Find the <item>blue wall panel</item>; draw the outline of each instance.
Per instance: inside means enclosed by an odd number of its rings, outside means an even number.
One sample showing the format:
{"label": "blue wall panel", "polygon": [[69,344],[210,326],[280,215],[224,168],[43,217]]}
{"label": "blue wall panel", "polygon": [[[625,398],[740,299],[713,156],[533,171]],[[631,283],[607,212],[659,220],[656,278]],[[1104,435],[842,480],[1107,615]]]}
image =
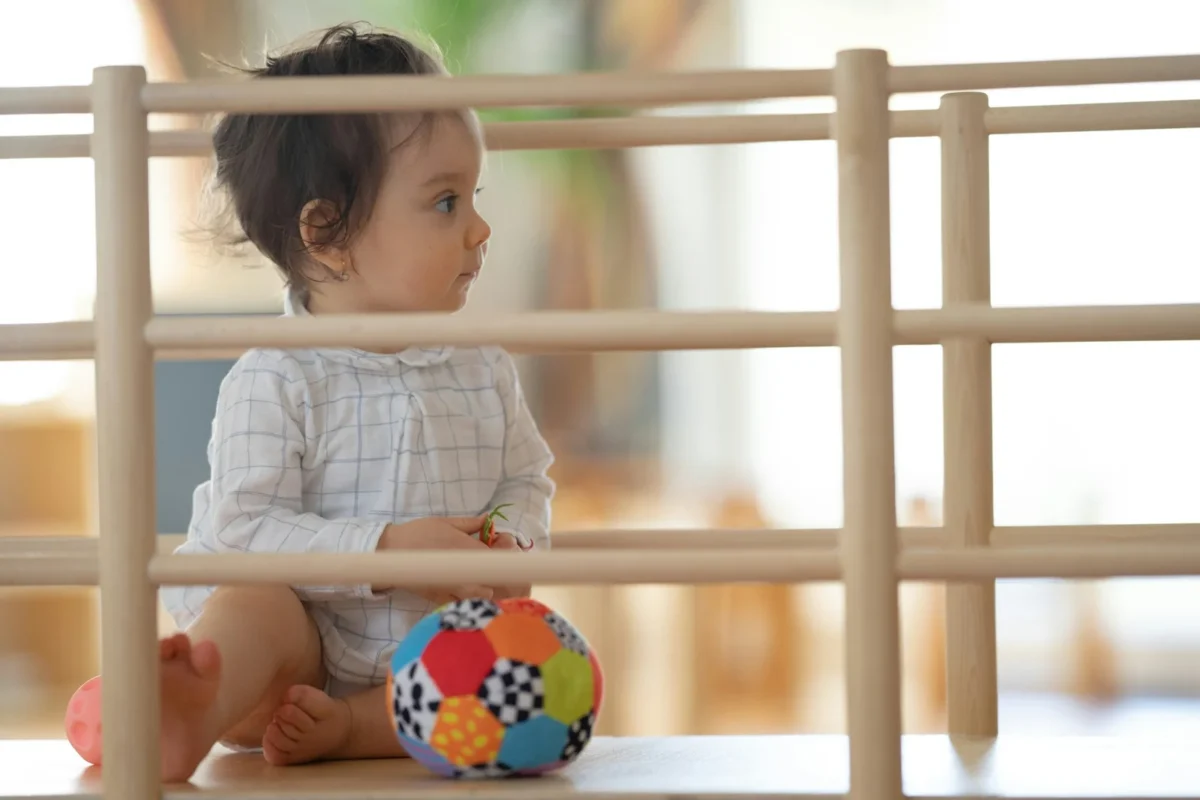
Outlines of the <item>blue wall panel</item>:
{"label": "blue wall panel", "polygon": [[208,478],[207,448],[220,382],[235,362],[226,361],[158,362],[155,367],[155,416],[157,526],[158,533],[186,533],[191,511],[192,494],[197,485]]}

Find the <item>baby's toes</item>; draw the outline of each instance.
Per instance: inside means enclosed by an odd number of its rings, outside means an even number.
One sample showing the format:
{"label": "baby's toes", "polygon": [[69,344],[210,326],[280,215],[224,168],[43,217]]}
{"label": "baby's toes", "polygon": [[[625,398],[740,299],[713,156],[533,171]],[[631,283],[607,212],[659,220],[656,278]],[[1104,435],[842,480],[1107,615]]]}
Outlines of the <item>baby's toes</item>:
{"label": "baby's toes", "polygon": [[298,739],[312,731],[315,726],[316,722],[311,715],[296,705],[290,703],[282,706],[277,709],[274,716],[274,723],[286,734],[293,739]]}
{"label": "baby's toes", "polygon": [[296,714],[302,715],[308,718],[310,725],[306,730],[310,730],[313,725],[327,720],[334,715],[338,707],[338,702],[322,691],[313,687],[304,685],[296,685],[289,689],[286,696],[287,703],[280,708],[292,708]]}
{"label": "baby's toes", "polygon": [[164,661],[176,659],[182,659],[186,657],[190,651],[190,640],[186,634],[178,633],[164,638],[159,641],[160,653],[160,660]]}
{"label": "baby's toes", "polygon": [[272,765],[282,766],[291,763],[291,755],[298,746],[297,740],[284,731],[283,727],[278,722],[272,722],[267,727],[264,733],[262,744],[265,759]]}

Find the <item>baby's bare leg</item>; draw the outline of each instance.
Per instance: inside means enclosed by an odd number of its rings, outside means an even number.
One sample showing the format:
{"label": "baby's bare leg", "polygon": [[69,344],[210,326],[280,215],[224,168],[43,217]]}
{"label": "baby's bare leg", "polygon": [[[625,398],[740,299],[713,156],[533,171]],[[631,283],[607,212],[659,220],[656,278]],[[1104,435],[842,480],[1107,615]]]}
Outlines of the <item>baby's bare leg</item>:
{"label": "baby's bare leg", "polygon": [[398,741],[387,703],[386,686],[380,685],[343,698],[333,699],[323,691],[307,686],[295,686],[288,690],[284,703],[276,711],[275,718],[263,740],[264,753],[268,761],[275,765],[299,764],[319,760],[337,760],[404,757],[408,755]]}
{"label": "baby's bare leg", "polygon": [[274,710],[290,685],[323,685],[324,677],[318,631],[294,592],[283,586],[245,587],[219,587],[206,603],[202,614],[186,633],[165,639],[160,648],[162,663],[162,772],[164,782],[186,781],[216,742],[258,747]]}

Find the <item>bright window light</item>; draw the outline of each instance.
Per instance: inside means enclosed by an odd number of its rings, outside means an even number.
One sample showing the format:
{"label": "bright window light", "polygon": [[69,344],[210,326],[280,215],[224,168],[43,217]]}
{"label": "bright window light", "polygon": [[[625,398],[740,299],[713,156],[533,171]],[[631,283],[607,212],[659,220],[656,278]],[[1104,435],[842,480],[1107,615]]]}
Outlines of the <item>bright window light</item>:
{"label": "bright window light", "polygon": [[[0,293],[0,324],[40,323],[90,319],[95,286],[95,248],[93,167],[89,158],[0,160],[0,219],[4,220],[6,232]],[[0,52],[0,87],[90,84],[93,67],[104,64],[144,64],[145,54],[141,21],[132,0],[45,0],[34,4],[5,3],[0,9],[0,27],[10,34]],[[66,390],[75,366],[67,362],[15,362],[0,364],[0,406],[29,405],[57,398]],[[91,121],[88,115],[52,115],[44,116],[0,116],[0,135],[91,133]],[[21,33],[42,30],[47,18],[69,22],[56,28],[57,45],[50,52],[41,37]]]}

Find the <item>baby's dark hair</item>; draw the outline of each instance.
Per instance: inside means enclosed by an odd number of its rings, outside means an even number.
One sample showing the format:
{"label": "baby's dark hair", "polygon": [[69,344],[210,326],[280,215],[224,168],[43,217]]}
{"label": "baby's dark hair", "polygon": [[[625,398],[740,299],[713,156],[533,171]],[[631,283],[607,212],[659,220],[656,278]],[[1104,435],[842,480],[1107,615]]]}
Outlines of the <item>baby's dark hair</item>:
{"label": "baby's dark hair", "polygon": [[[395,115],[347,114],[227,114],[217,124],[212,137],[215,155],[212,190],[225,206],[219,216],[239,230],[228,233],[233,244],[251,243],[277,266],[289,285],[304,285],[311,279],[309,247],[343,246],[370,216],[391,146],[387,121]],[[242,71],[252,77],[361,75],[442,75],[446,73],[437,53],[394,33],[340,24],[321,33],[315,44],[294,48],[268,58],[264,67]],[[306,205],[314,199],[329,203],[319,221],[321,241],[305,243],[300,234],[300,216]],[[427,128],[432,115],[424,114],[413,131],[413,138]]]}

